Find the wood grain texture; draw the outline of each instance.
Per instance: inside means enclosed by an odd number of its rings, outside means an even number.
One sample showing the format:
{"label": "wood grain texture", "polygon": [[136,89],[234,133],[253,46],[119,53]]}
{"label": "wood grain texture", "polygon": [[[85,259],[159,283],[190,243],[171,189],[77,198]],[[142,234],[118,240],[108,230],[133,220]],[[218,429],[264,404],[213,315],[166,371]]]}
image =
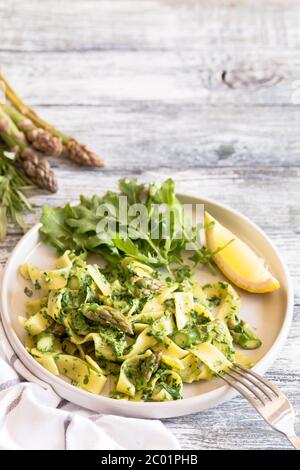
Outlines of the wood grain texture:
{"label": "wood grain texture", "polygon": [[[240,1],[194,0],[43,0],[0,2],[0,64],[21,95],[45,117],[89,145],[105,158],[108,166],[102,170],[83,170],[63,160],[52,160],[60,186],[59,192],[52,196],[39,193],[33,198],[38,210],[26,218],[29,226],[37,220],[42,204],[55,205],[78,199],[79,192],[90,194],[116,188],[119,177],[134,175],[145,181],[172,176],[176,180],[179,191],[214,198],[239,210],[263,228],[279,248],[287,262],[294,281],[296,294],[294,320],[287,342],[267,376],[282,387],[296,407],[296,429],[300,435],[300,204],[300,148],[299,144],[300,102],[300,5],[298,0]],[[203,413],[164,421],[175,434],[184,449],[279,449],[290,448],[285,438],[269,429],[242,398],[235,399]],[[4,263],[22,234],[11,226],[9,236],[0,247],[0,264]]]}

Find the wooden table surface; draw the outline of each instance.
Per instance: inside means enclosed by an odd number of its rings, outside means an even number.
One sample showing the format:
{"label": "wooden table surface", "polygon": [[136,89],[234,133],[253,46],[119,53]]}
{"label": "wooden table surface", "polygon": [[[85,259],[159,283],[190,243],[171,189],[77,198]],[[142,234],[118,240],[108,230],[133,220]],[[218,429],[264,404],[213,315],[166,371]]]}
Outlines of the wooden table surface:
{"label": "wooden table surface", "polygon": [[[286,344],[267,375],[286,392],[296,408],[296,429],[300,435],[300,238],[300,126],[300,3],[295,0],[250,1],[176,0],[43,0],[0,2],[0,62],[4,71],[24,99],[46,118],[89,145],[103,155],[107,164],[104,170],[82,170],[63,161],[51,160],[58,177],[60,189],[56,195],[39,194],[33,199],[38,206],[60,204],[77,199],[79,193],[91,194],[111,188],[116,188],[117,180],[124,175],[137,175],[142,181],[172,176],[182,192],[214,198],[239,210],[261,226],[277,245],[287,262],[295,284],[295,302],[294,321]],[[241,397],[202,413],[164,421],[175,434],[184,449],[284,449],[290,447],[284,437],[272,431]],[[7,240],[0,245],[0,263],[4,263],[22,233],[11,228]],[[26,219],[31,226],[38,218],[38,213]]]}

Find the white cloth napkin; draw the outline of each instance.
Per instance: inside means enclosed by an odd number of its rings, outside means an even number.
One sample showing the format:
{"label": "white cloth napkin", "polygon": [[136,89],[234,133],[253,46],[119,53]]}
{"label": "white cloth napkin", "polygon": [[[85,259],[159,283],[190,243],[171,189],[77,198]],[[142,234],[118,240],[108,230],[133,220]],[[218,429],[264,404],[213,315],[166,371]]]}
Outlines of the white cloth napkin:
{"label": "white cloth napkin", "polygon": [[144,450],[169,449],[180,449],[178,442],[168,429],[158,420],[147,420],[121,417],[111,415],[97,414],[72,404],[61,398],[50,386],[33,375],[20,361],[10,346],[2,325],[0,321],[0,449],[16,450],[21,449],[38,449],[79,450],[83,449],[98,450],[105,450],[140,449]]}

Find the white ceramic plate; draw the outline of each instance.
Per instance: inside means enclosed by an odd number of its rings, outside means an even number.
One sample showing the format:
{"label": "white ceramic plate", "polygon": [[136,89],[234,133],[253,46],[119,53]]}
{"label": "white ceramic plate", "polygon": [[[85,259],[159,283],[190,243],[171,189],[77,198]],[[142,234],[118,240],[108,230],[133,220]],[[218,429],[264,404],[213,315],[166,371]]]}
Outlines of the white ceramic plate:
{"label": "white ceramic plate", "polygon": [[[208,382],[200,382],[184,386],[184,398],[179,401],[156,403],[118,401],[101,395],[94,395],[79,389],[54,376],[35,361],[23,346],[24,330],[18,321],[18,316],[24,314],[24,303],[27,299],[23,291],[26,284],[18,273],[19,264],[27,261],[42,268],[51,268],[53,259],[57,256],[53,250],[42,243],[39,237],[39,225],[35,225],[21,240],[12,253],[3,274],[1,294],[2,316],[4,327],[12,347],[25,366],[37,377],[49,383],[62,397],[79,405],[97,411],[135,417],[152,418],[159,418],[179,416],[207,409],[231,398],[236,393],[218,378]],[[258,361],[253,369],[263,374],[275,359],[287,336],[292,317],[293,307],[293,290],[286,266],[276,248],[267,236],[244,216],[214,201],[181,195],[182,202],[192,204],[205,204],[205,208],[218,220],[251,246],[257,254],[264,258],[272,272],[280,281],[281,289],[271,294],[250,294],[238,289],[242,302],[241,315],[256,331],[264,343],[258,350],[246,352],[253,361]],[[224,279],[220,273],[214,276],[204,269],[199,271],[198,278],[202,283]]]}

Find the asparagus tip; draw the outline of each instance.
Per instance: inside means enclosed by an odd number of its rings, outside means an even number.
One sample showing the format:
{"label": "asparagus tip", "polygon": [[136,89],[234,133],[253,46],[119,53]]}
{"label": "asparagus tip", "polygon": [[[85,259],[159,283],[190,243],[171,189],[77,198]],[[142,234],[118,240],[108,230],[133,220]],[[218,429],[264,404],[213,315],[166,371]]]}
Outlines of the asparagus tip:
{"label": "asparagus tip", "polygon": [[20,157],[21,163],[23,167],[25,173],[36,185],[53,193],[57,192],[58,187],[56,179],[54,174],[50,167],[48,161],[44,159],[40,159],[34,150],[30,148],[26,148]]}
{"label": "asparagus tip", "polygon": [[36,128],[26,133],[26,137],[34,148],[42,153],[47,156],[57,157],[61,155],[63,150],[63,145],[61,139],[58,138],[52,135],[47,131],[43,129]]}
{"label": "asparagus tip", "polygon": [[97,155],[88,149],[85,145],[81,144],[75,139],[71,138],[65,147],[65,151],[68,158],[78,164],[81,165],[93,167],[103,167],[104,163],[102,159]]}

